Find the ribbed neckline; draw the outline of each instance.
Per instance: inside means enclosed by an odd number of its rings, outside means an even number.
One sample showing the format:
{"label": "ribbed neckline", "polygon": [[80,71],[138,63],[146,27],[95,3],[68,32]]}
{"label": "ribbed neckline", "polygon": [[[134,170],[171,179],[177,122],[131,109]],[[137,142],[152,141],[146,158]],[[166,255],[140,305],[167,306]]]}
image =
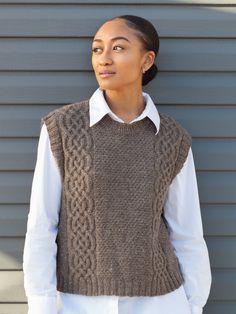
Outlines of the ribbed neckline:
{"label": "ribbed neckline", "polygon": [[150,127],[148,126],[152,123],[151,121],[147,116],[141,120],[136,121],[131,123],[126,123],[120,122],[111,118],[109,114],[107,114],[97,123],[99,123],[104,127],[113,129],[111,130],[113,131],[122,134],[132,134],[139,133],[143,131],[145,127]]}

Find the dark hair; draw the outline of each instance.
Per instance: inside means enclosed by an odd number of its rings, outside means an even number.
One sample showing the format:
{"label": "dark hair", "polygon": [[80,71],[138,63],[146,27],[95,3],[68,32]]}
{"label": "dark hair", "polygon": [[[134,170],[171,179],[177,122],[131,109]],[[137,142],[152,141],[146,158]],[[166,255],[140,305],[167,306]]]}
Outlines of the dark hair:
{"label": "dark hair", "polygon": [[[159,37],[157,31],[151,22],[139,16],[131,15],[120,15],[122,16],[117,16],[110,19],[107,21],[110,21],[118,19],[123,19],[129,27],[135,29],[137,32],[138,30],[137,35],[142,42],[144,47],[147,51],[151,50],[154,51],[155,55],[157,56],[159,49]],[[156,75],[158,71],[158,67],[154,62],[153,65],[143,74],[142,83],[143,86],[147,85],[151,80],[153,80]]]}

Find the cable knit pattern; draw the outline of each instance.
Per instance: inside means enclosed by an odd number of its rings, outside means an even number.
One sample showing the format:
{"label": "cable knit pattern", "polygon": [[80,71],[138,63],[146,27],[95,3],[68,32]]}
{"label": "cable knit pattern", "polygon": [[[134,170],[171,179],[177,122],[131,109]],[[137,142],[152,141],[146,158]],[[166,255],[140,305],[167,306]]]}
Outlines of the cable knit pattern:
{"label": "cable knit pattern", "polygon": [[63,184],[62,197],[57,239],[58,250],[57,255],[57,290],[64,292],[91,295],[152,296],[165,294],[176,289],[183,283],[183,279],[177,258],[175,254],[168,235],[168,229],[163,216],[163,207],[169,186],[176,175],[181,169],[186,159],[191,142],[191,136],[176,120],[160,112],[160,130],[155,136],[155,127],[153,123],[148,117],[130,124],[119,122],[106,115],[97,123],[90,128],[89,123],[89,100],[81,102],[67,105],[55,110],[41,119],[47,125],[52,151],[59,167]]}

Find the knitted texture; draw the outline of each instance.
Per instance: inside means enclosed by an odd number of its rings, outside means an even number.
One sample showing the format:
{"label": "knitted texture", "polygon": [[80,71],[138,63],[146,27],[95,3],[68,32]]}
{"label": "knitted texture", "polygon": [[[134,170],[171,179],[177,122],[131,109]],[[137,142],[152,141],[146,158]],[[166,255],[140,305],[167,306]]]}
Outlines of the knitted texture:
{"label": "knitted texture", "polygon": [[48,130],[52,151],[59,167],[63,185],[57,240],[57,287],[58,291],[88,295],[153,296],[168,293],[178,288],[183,282],[180,266],[169,238],[168,227],[163,217],[164,205],[169,186],[184,164],[191,144],[191,136],[176,120],[160,112],[160,130],[156,136],[154,123],[147,117],[141,120],[128,124],[119,122],[106,115],[97,123],[90,128],[89,123],[89,99],[81,102],[67,105],[53,111],[43,118],[41,122],[46,124]]}

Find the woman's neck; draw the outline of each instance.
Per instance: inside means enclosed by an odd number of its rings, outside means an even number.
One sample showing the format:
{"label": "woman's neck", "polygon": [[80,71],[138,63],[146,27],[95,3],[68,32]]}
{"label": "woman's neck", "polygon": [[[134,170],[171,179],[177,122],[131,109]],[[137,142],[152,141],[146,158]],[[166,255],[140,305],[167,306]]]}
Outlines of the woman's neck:
{"label": "woman's neck", "polygon": [[122,92],[115,90],[105,90],[104,92],[104,96],[108,105],[113,113],[117,115],[119,117],[126,123],[128,123],[140,115],[143,111],[145,107],[145,100],[142,94],[142,90],[137,91],[137,89],[134,91]]}

